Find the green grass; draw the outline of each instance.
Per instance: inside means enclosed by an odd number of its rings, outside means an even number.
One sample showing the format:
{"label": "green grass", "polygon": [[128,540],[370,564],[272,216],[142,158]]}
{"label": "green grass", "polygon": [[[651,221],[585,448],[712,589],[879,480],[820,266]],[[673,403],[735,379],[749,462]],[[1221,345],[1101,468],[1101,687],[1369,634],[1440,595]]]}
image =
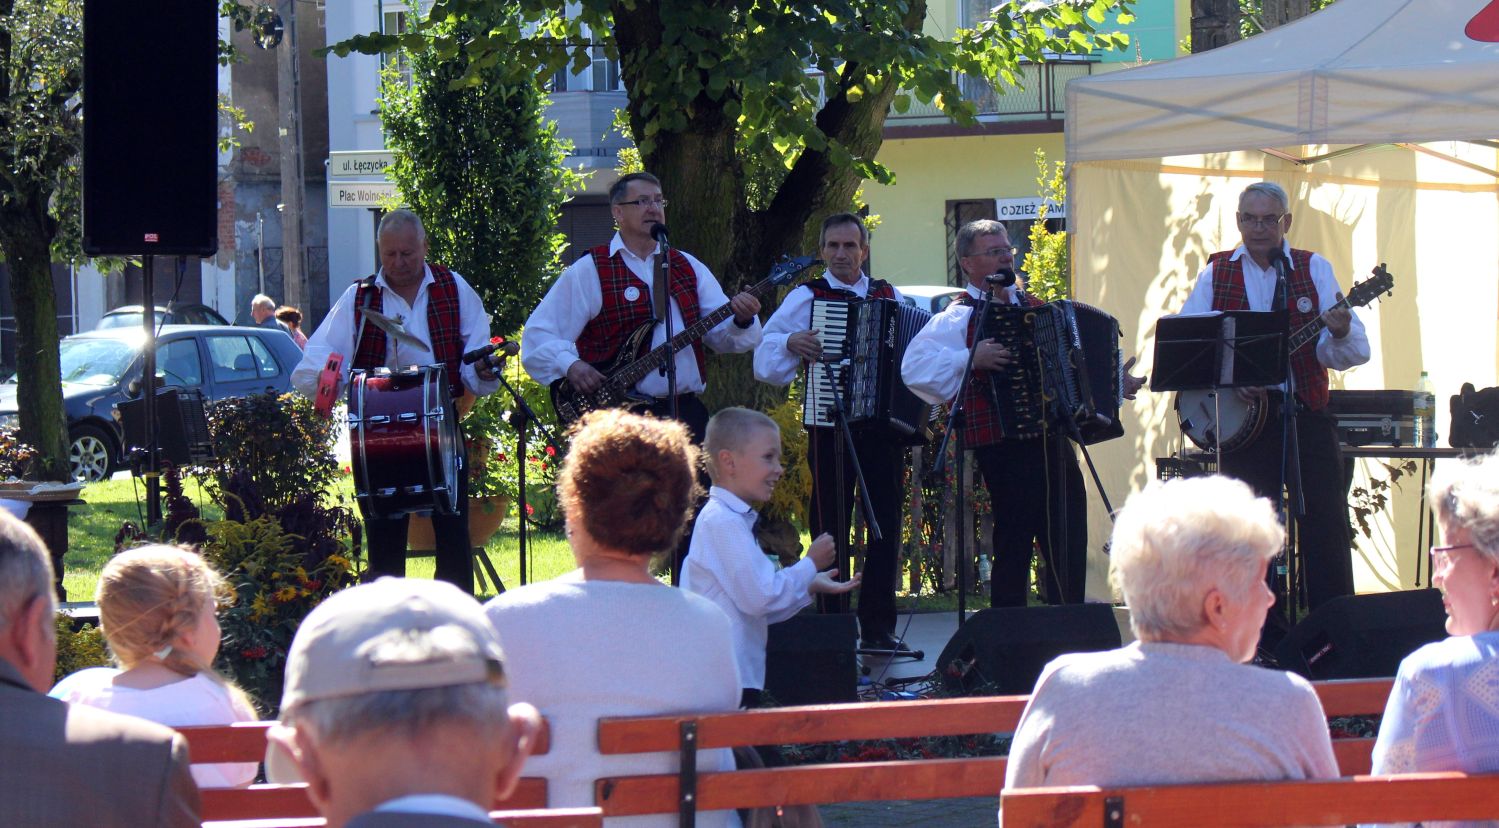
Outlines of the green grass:
{"label": "green grass", "polygon": [[[93,601],[98,574],[113,553],[115,536],[124,522],[144,524],[145,485],[131,477],[89,484],[80,495],[87,505],[69,509],[69,550],[64,560],[64,586],[70,601]],[[528,582],[550,579],[575,568],[570,548],[561,533],[532,531],[527,535]],[[486,546],[486,552],[505,585],[512,587],[520,584],[517,525],[513,510],[501,528]],[[195,480],[188,480],[187,492],[208,520],[220,519],[223,511],[212,503]],[[431,556],[409,558],[407,570],[408,576],[432,578],[435,564]],[[335,490],[338,495],[350,497],[351,490],[345,478]],[[486,583],[485,595],[495,595],[494,586]]]}

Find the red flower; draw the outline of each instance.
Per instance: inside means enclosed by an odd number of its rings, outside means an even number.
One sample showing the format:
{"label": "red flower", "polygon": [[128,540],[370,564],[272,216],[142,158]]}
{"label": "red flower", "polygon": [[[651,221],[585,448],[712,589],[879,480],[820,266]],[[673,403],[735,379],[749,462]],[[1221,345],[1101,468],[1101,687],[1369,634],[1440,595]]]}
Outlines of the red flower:
{"label": "red flower", "polygon": [[529,502],[526,506],[526,512],[528,517],[534,515],[534,508]]}
{"label": "red flower", "polygon": [[550,457],[555,457],[556,451],[554,447],[548,444],[545,449],[545,453]]}
{"label": "red flower", "polygon": [[503,344],[504,338],[499,336],[495,336],[490,339],[488,343],[496,345]]}
{"label": "red flower", "polygon": [[499,462],[507,462],[507,455],[502,451],[497,453],[497,458]]}
{"label": "red flower", "polygon": [[257,645],[252,647],[246,648],[241,651],[241,655],[248,659],[256,660],[265,658],[269,653],[268,648],[262,645]]}
{"label": "red flower", "polygon": [[351,468],[348,466],[344,466],[342,470],[344,474],[351,474]]}

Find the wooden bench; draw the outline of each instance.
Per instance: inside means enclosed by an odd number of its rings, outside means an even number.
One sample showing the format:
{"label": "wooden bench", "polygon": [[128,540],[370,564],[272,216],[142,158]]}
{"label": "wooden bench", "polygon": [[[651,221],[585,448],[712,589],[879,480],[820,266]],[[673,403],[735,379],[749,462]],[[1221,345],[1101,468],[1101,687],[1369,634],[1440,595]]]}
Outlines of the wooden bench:
{"label": "wooden bench", "polygon": [[[556,809],[507,810],[492,811],[489,815],[492,820],[508,828],[602,828],[602,811],[597,808],[560,808]],[[276,819],[256,819],[204,822],[204,828],[324,828],[326,821],[320,818],[280,818]]]}
{"label": "wooden bench", "polygon": [[1141,825],[1156,828],[1193,828],[1204,825],[1245,828],[1293,825],[1346,825],[1356,823],[1407,823],[1428,820],[1489,820],[1499,817],[1499,774],[1424,773],[1389,776],[1359,776],[1332,780],[1214,783],[1108,788],[1085,786],[1021,789],[1002,793],[1003,828],[1110,828]]}
{"label": "wooden bench", "polygon": [[[705,715],[602,719],[599,724],[599,751],[607,755],[681,750],[682,765],[678,773],[602,778],[595,783],[595,800],[607,817],[676,812],[685,816],[691,811],[834,802],[997,796],[1005,771],[1006,757],[821,764],[727,772],[697,773],[696,751],[741,746],[1014,732],[1029,697],[1011,696],[795,707]],[[1382,714],[1392,679],[1320,681],[1314,684],[1328,717]],[[1368,773],[1372,738],[1335,739],[1334,751],[1343,774]]]}
{"label": "wooden bench", "polygon": [[[237,788],[202,788],[202,818],[206,821],[241,821],[265,818],[317,818],[318,812],[306,794],[306,786],[302,784],[258,784]],[[231,762],[261,762],[265,754],[268,732],[275,722],[246,722],[229,725],[176,728],[188,742],[192,761],[196,764]],[[547,808],[547,781],[539,778],[522,778],[510,797],[494,804],[499,808],[528,811]],[[549,730],[544,723],[534,754],[544,754],[549,748]]]}

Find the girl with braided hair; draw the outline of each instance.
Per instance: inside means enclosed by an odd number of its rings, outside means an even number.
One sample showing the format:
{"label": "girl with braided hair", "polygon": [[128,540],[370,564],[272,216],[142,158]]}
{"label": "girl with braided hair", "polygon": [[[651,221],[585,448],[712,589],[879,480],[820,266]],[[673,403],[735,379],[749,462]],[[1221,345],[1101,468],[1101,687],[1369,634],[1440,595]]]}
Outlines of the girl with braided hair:
{"label": "girl with braided hair", "polygon": [[[102,570],[96,596],[103,635],[119,668],[92,668],[79,671],[59,682],[50,693],[52,697],[135,716],[172,727],[227,724],[259,718],[245,693],[214,671],[211,666],[220,646],[220,629],[216,616],[216,598],[223,585],[222,577],[194,552],[167,545],[153,545],[120,552]],[[192,774],[200,787],[229,787],[246,785],[254,780],[258,767],[254,762],[192,765]]]}

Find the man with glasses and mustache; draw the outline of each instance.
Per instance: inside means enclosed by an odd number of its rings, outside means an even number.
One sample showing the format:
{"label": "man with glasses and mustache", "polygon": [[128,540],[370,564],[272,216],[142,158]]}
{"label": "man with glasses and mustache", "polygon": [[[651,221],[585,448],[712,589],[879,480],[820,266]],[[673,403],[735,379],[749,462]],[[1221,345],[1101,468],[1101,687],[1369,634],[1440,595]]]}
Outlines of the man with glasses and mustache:
{"label": "man with glasses and mustache", "polygon": [[[1032,550],[1038,543],[1046,566],[1037,590],[1049,604],[1075,604],[1084,600],[1087,549],[1086,492],[1073,448],[1060,432],[1036,439],[1019,439],[1003,436],[990,391],[992,379],[1006,372],[1013,361],[1010,350],[991,338],[979,342],[973,358],[973,375],[964,396],[963,445],[974,452],[992,503],[995,521],[994,556],[990,588],[991,607],[1026,606],[1029,593]],[[958,395],[976,326],[975,310],[980,306],[984,292],[993,290],[993,303],[1034,307],[1044,303],[1015,284],[1008,287],[992,286],[985,279],[1002,271],[1013,272],[1015,252],[1004,225],[991,219],[967,223],[958,232],[956,243],[960,266],[968,281],[967,290],[924,327],[908,346],[902,365],[902,376],[909,389],[932,404],[947,404]],[[1130,376],[1125,388],[1132,397],[1140,382]]]}
{"label": "man with glasses and mustache", "polygon": [[[611,212],[618,231],[608,245],[592,248],[563,271],[528,319],[522,338],[522,365],[535,380],[545,386],[565,377],[577,391],[596,392],[607,378],[594,365],[612,360],[633,331],[654,320],[650,348],[665,344],[668,312],[674,336],[727,303],[734,315],[676,354],[676,397],[674,406],[665,371],[650,371],[632,389],[652,401],[642,411],[664,418],[676,417],[688,427],[694,444],[701,445],[710,413],[698,397],[706,383],[706,346],[721,354],[751,351],[761,342],[760,303],[754,295],[743,291],[730,300],[708,267],[687,252],[670,247],[664,289],[657,290],[659,247],[651,232],[665,221],[666,202],[659,179],[647,172],[624,175],[609,188]],[[686,553],[685,541],[677,560]]]}
{"label": "man with glasses and mustache", "polygon": [[[1236,249],[1211,254],[1181,312],[1186,314],[1222,310],[1271,311],[1278,279],[1275,260],[1283,256],[1289,262],[1286,303],[1292,332],[1321,317],[1326,325],[1313,347],[1303,347],[1290,356],[1290,367],[1297,400],[1296,427],[1305,511],[1298,521],[1297,547],[1301,550],[1309,608],[1314,609],[1333,598],[1354,593],[1343,464],[1334,420],[1328,413],[1328,370],[1346,370],[1370,360],[1370,346],[1362,323],[1345,307],[1334,307],[1343,297],[1329,261],[1316,253],[1292,248],[1284,239],[1293,222],[1286,193],[1277,183],[1261,182],[1249,185],[1239,197],[1237,219],[1242,241]],[[1264,426],[1255,440],[1238,451],[1222,455],[1220,471],[1248,483],[1258,495],[1277,501],[1281,490],[1282,421],[1279,413],[1284,389],[1237,389],[1246,400],[1255,399],[1269,406]]]}

